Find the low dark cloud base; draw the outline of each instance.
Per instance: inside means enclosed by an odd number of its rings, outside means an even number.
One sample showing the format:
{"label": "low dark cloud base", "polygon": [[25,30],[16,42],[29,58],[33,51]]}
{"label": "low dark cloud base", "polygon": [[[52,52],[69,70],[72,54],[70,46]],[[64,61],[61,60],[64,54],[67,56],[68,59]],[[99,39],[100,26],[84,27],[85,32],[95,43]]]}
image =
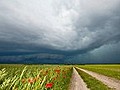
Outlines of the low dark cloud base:
{"label": "low dark cloud base", "polygon": [[[46,1],[40,0],[32,1],[34,0],[29,0],[23,1],[25,0],[15,1],[1,0],[0,3],[0,53],[1,57],[3,56],[16,55],[41,54],[45,53],[46,54],[52,54],[63,55],[64,57],[62,62],[69,61],[71,57],[73,60],[73,62],[78,62],[73,59],[76,57],[78,61],[81,60],[81,62],[96,62],[93,60],[100,60],[97,62],[104,62],[101,60],[110,61],[103,57],[101,56],[102,59],[99,59],[100,55],[96,54],[90,56],[87,54],[97,50],[95,49],[101,50],[101,47],[107,46],[112,45],[112,48],[117,47],[114,52],[112,50],[108,51],[113,53],[112,54],[110,53],[106,54],[108,57],[111,56],[111,59],[114,59],[119,62],[119,57],[113,54],[117,52],[119,54],[120,54],[119,45],[118,47],[120,40],[120,9],[119,11],[120,5],[120,0],[113,0],[115,1],[107,0],[103,0],[99,1],[93,0],[90,1],[86,0],[62,0],[58,1],[54,0]],[[92,59],[91,60],[88,58],[92,57]],[[103,53],[107,51],[104,51],[100,53]],[[0,59],[1,63],[3,59]],[[77,57],[80,56],[79,58]]]}

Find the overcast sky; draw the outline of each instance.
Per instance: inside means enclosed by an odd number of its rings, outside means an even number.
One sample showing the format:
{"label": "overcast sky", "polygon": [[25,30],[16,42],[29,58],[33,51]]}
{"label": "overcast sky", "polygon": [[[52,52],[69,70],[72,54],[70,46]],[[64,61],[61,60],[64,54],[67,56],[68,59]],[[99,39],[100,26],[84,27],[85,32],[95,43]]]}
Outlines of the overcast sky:
{"label": "overcast sky", "polygon": [[[41,51],[41,50],[46,52],[51,51],[56,51],[56,53],[58,53],[62,51],[63,53],[67,53],[71,52],[72,53],[81,55],[95,52],[96,54],[95,50],[100,53],[104,53],[106,49],[105,49],[101,51],[100,47],[108,47],[112,48],[116,47],[118,49],[114,49],[114,53],[116,52],[120,54],[119,46],[120,40],[120,0],[0,0],[0,52],[5,52],[9,51],[11,52],[15,51],[19,52],[20,51],[28,51],[26,52],[32,51],[36,52]],[[107,49],[112,53],[113,51],[113,50],[112,50]],[[94,54],[94,56],[98,57],[98,55]],[[107,54],[110,55],[112,54]]]}

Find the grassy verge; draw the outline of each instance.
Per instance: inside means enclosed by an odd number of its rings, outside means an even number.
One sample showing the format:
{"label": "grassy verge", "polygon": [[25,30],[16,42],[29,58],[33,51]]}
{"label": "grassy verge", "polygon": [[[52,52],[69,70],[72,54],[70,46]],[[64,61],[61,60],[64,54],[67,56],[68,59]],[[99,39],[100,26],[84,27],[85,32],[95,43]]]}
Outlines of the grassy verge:
{"label": "grassy verge", "polygon": [[94,72],[98,72],[97,73],[105,75],[111,77],[115,78],[120,80],[120,65],[79,65],[78,67],[89,70]]}
{"label": "grassy verge", "polygon": [[0,90],[67,90],[69,86],[71,76],[72,72],[72,68],[67,66],[50,65],[20,65],[1,65],[0,72]]}
{"label": "grassy verge", "polygon": [[110,88],[109,88],[101,82],[96,79],[95,78],[80,70],[76,68],[76,69],[84,81],[87,85],[88,88],[90,88],[90,90],[110,90]]}

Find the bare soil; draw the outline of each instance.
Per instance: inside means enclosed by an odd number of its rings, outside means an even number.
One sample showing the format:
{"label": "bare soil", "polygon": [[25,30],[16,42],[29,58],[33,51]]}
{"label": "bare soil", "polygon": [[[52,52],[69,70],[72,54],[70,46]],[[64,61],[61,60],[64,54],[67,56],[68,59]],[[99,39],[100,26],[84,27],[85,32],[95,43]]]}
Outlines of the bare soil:
{"label": "bare soil", "polygon": [[83,80],[78,73],[74,67],[73,70],[73,71],[70,85],[69,90],[89,90],[87,87],[87,86]]}

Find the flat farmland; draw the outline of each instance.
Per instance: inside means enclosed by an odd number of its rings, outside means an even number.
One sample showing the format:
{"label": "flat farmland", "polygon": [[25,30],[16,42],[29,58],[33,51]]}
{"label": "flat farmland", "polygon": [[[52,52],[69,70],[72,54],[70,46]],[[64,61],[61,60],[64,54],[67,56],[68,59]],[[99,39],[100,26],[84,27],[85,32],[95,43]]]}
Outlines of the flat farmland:
{"label": "flat farmland", "polygon": [[120,80],[120,65],[118,64],[114,65],[116,64],[112,65],[106,64],[108,65],[80,65],[76,66],[78,67],[92,71],[97,73],[105,75],[111,77],[115,78]]}
{"label": "flat farmland", "polygon": [[[81,89],[82,90],[111,90],[111,89],[115,90],[119,90],[120,86],[120,65],[118,64],[114,65],[109,64],[99,65],[48,65],[32,65],[14,64],[0,64],[0,90],[79,90],[81,87]],[[84,86],[84,89],[82,89],[83,88]],[[116,81],[117,79],[117,83]]]}
{"label": "flat farmland", "polygon": [[72,67],[70,66],[53,65],[0,65],[0,90],[49,90],[47,89],[54,90],[67,90],[69,86],[71,76],[72,72]]}

